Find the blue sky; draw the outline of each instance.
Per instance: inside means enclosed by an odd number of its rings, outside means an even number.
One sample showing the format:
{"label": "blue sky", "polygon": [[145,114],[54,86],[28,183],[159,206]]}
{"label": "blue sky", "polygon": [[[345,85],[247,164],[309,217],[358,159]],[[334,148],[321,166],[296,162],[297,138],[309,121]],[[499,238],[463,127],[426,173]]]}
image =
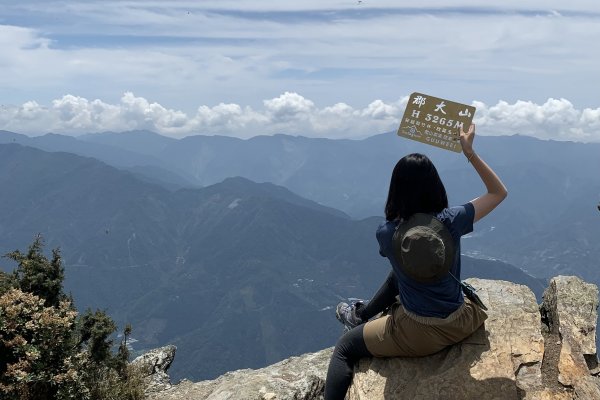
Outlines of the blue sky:
{"label": "blue sky", "polygon": [[600,57],[595,50],[600,40],[600,3],[592,1],[429,1],[424,4],[402,1],[236,1],[232,0],[208,1],[57,1],[1,1],[0,22],[0,128],[36,135],[51,131],[73,135],[106,130],[150,129],[177,137],[200,133],[249,137],[258,134],[289,133],[310,136],[357,138],[395,129],[408,95],[415,91],[476,105],[479,131],[491,134],[522,134],[562,140],[600,141]]}

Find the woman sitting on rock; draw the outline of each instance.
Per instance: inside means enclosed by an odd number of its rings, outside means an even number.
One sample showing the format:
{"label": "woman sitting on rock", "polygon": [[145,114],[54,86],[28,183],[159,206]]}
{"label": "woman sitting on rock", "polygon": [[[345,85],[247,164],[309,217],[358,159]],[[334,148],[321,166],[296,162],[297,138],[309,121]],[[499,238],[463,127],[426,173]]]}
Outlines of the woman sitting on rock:
{"label": "woman sitting on rock", "polygon": [[[337,342],[330,362],[325,385],[325,400],[344,399],[352,380],[353,368],[361,357],[414,357],[430,355],[466,338],[481,326],[487,317],[484,310],[463,296],[460,283],[461,260],[460,253],[460,237],[473,231],[473,224],[495,209],[507,197],[507,189],[495,173],[472,149],[476,126],[472,125],[466,133],[461,129],[460,140],[463,152],[486,186],[487,193],[463,205],[449,208],[445,189],[432,162],[422,154],[411,154],[400,159],[393,170],[385,210],[386,221],[380,225],[376,233],[381,255],[389,259],[392,270],[381,287],[370,301],[358,300],[339,304],[336,311],[337,318],[349,329]],[[385,316],[369,321],[372,317],[390,308]]]}

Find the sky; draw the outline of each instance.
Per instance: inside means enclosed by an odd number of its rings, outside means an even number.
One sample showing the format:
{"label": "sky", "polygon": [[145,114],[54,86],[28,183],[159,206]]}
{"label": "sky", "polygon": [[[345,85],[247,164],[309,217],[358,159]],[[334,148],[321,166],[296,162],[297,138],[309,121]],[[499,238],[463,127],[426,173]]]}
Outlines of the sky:
{"label": "sky", "polygon": [[475,106],[478,135],[529,135],[543,139],[600,142],[600,1],[476,1],[472,0],[415,2],[384,0],[291,0],[105,1],[0,0],[0,129],[33,135],[51,132],[72,135],[94,132],[146,129],[177,138],[195,134],[216,134],[246,138],[258,135],[282,133],[304,136],[357,139],[397,129],[409,95],[416,91]]}

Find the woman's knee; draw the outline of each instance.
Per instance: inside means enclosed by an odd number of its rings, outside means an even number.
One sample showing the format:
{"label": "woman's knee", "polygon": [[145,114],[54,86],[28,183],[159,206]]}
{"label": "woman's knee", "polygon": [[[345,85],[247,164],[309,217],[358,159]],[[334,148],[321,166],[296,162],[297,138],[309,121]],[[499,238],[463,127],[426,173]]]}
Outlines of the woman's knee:
{"label": "woman's knee", "polygon": [[351,348],[352,348],[350,339],[347,337],[347,333],[338,339],[338,340],[335,346],[334,351],[334,356],[336,356],[342,358],[346,358],[350,357],[352,353]]}
{"label": "woman's knee", "polygon": [[357,360],[363,357],[371,356],[365,344],[363,333],[364,324],[363,324],[345,333],[338,341],[334,349],[334,356],[349,360]]}

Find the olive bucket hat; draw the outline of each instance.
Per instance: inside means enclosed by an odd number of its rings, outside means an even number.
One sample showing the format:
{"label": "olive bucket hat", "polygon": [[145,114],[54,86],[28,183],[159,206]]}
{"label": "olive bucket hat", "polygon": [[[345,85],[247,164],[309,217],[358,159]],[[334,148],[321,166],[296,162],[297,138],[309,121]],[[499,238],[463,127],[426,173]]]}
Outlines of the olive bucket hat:
{"label": "olive bucket hat", "polygon": [[445,225],[431,214],[417,213],[398,225],[393,237],[393,245],[395,256],[402,271],[411,278],[421,283],[433,283],[448,275],[453,264],[455,252],[454,240]]}

